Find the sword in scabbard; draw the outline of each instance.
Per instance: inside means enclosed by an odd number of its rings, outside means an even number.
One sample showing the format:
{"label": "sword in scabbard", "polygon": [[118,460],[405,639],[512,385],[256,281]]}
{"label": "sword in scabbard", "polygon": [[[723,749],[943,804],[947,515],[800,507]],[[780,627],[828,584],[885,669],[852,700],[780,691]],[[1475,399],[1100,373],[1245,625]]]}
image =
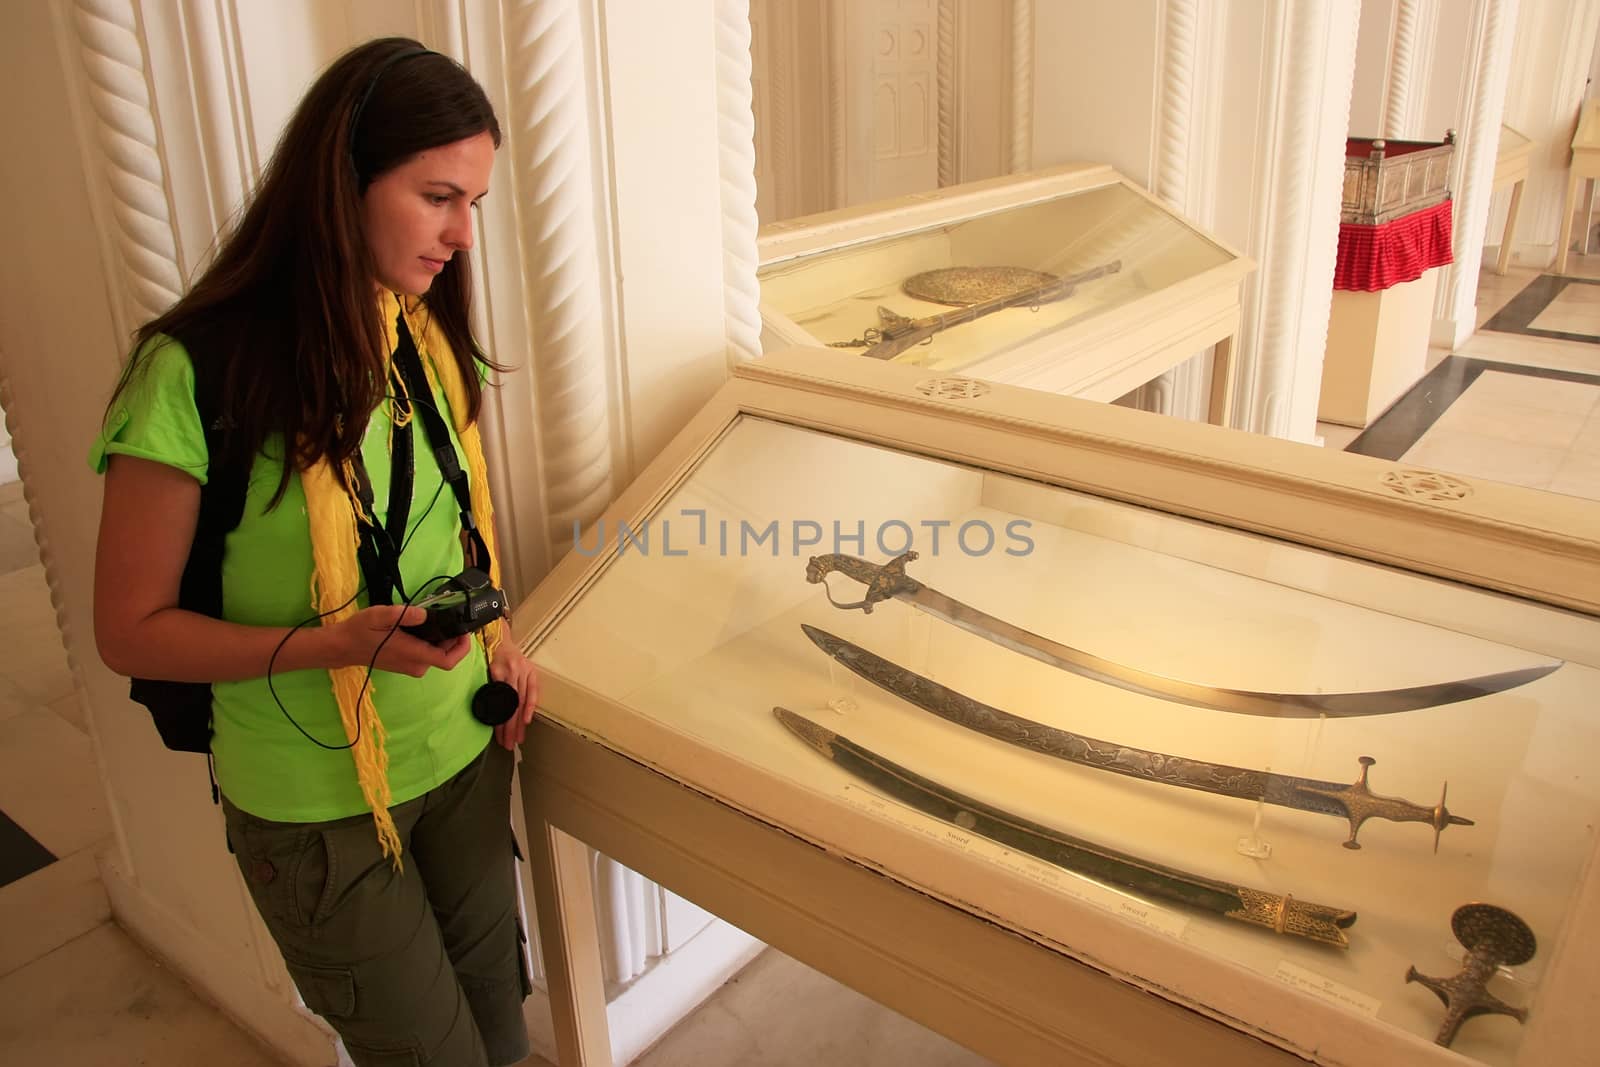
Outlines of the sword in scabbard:
{"label": "sword in scabbard", "polygon": [[982,703],[823,630],[802,623],[806,636],[835,661],[878,687],[934,715],[988,737],[1067,762],[1142,780],[1347,819],[1350,827],[1345,847],[1359,850],[1358,833],[1368,818],[1428,824],[1434,828],[1434,848],[1437,852],[1440,834],[1447,825],[1474,825],[1473,821],[1453,814],[1446,808],[1447,782],[1438,804],[1431,807],[1373,793],[1368,786],[1368,772],[1375,761],[1369,756],[1360,757],[1361,773],[1354,785],[1324,781],[1208,762],[1116,744],[1043,724]]}
{"label": "sword in scabbard", "polygon": [[[809,560],[806,575],[808,582],[823,583],[830,603],[839,608],[870,613],[876,604],[892,598],[914,606],[985,639],[1052,666],[1134,693],[1207,709],[1244,714],[1291,718],[1348,717],[1397,713],[1455,703],[1508,690],[1537,680],[1561,667],[1562,661],[1457,680],[1394,689],[1335,693],[1275,693],[1216,687],[1170,678],[1121,664],[1051,639],[984,612],[921,583],[905,573],[906,564],[919,558],[915,551],[908,551],[881,565],[843,554],[818,555]],[[835,600],[824,579],[837,571],[867,586],[861,601],[842,603]]]}
{"label": "sword in scabbard", "polygon": [[849,774],[900,803],[969,832],[1054,865],[1136,893],[1208,911],[1227,918],[1336,947],[1349,948],[1345,930],[1357,920],[1355,911],[1318,904],[1206,877],[1137,857],[1026,819],[963,794],[900,765],[792,711],[775,706],[773,715],[801,740]]}

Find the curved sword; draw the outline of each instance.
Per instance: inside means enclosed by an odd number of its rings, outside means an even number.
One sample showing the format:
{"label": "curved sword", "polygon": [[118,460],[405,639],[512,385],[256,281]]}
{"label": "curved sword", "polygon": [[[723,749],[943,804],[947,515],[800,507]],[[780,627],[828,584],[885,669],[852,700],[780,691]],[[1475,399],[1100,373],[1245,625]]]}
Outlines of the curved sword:
{"label": "curved sword", "polygon": [[1344,949],[1350,944],[1344,931],[1356,921],[1355,912],[1224,882],[1145,860],[1025,819],[962,794],[899,765],[789,710],[774,706],[774,715],[801,740],[850,774],[901,803],[963,829],[1062,868],[1125,889],[1201,909],[1239,921]]}
{"label": "curved sword", "polygon": [[1359,780],[1349,785],[1218,764],[1120,745],[1038,723],[977,701],[827,632],[802,623],[806,636],[829,656],[864,679],[934,715],[988,737],[1064,761],[1148,781],[1347,819],[1350,826],[1345,848],[1359,849],[1358,834],[1365,821],[1374,817],[1397,822],[1421,822],[1434,827],[1434,848],[1437,852],[1440,834],[1447,825],[1474,825],[1473,821],[1450,813],[1445,805],[1447,782],[1438,805],[1430,807],[1370,792],[1367,775],[1375,759],[1363,755]]}
{"label": "curved sword", "polygon": [[[1134,693],[1212,710],[1255,715],[1298,718],[1347,717],[1397,713],[1455,703],[1508,690],[1542,678],[1562,666],[1563,661],[1458,680],[1396,689],[1338,693],[1272,693],[1208,686],[1146,672],[1058,642],[988,614],[925,585],[905,574],[905,564],[918,558],[916,551],[909,551],[880,566],[849,555],[834,554],[812,557],[807,566],[807,581],[824,584],[830,603],[839,608],[870,613],[876,603],[892,598],[908,603],[985,639],[1055,667]],[[823,580],[832,572],[842,573],[868,586],[863,600],[845,604],[835,600]]]}

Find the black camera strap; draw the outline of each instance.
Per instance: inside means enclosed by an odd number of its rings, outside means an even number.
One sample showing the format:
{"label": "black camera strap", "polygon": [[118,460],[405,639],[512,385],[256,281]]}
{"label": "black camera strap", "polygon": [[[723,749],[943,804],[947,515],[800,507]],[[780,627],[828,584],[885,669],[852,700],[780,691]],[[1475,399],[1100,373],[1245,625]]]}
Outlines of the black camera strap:
{"label": "black camera strap", "polygon": [[415,477],[415,457],[410,415],[421,419],[441,475],[451,487],[457,501],[468,554],[467,564],[490,573],[490,552],[473,518],[467,474],[463,469],[443,417],[437,409],[415,342],[402,314],[396,320],[398,343],[392,358],[406,395],[397,394],[390,400],[394,423],[391,447],[391,475],[387,521],[379,522],[374,507],[374,488],[359,452],[353,457],[354,489],[360,503],[358,561],[368,588],[369,604],[392,603],[395,590],[408,600],[400,568],[400,552],[405,543]]}
{"label": "black camera strap", "polygon": [[417,415],[421,418],[437,464],[446,482],[450,485],[458,504],[462,528],[467,539],[467,565],[476,567],[489,574],[492,570],[488,547],[473,517],[469,483],[442,415],[432,401],[432,392],[418,352],[404,317],[401,313],[396,320],[398,343],[393,360],[409,395],[426,399],[416,404]]}

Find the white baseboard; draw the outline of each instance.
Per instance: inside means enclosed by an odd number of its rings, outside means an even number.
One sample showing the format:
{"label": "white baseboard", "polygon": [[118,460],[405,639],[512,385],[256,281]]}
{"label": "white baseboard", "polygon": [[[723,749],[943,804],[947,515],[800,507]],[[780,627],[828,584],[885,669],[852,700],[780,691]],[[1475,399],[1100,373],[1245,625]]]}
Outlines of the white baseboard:
{"label": "white baseboard", "polygon": [[[639,1057],[766,949],[764,944],[735,927],[717,920],[681,947],[661,959],[606,1005],[613,1064],[624,1067]],[[543,991],[537,989],[524,1010],[533,1049],[547,1060],[558,1062],[548,1000]]]}
{"label": "white baseboard", "polygon": [[297,1067],[327,1067],[336,1063],[335,1038],[322,1022],[261,984],[237,956],[230,958],[219,946],[128,881],[111,858],[101,857],[100,870],[110,902],[111,918],[147,951],[166,962],[215,1007]]}
{"label": "white baseboard", "polygon": [[1476,303],[1465,310],[1463,317],[1459,319],[1432,319],[1429,336],[1429,346],[1452,351],[1471,337],[1475,330]]}

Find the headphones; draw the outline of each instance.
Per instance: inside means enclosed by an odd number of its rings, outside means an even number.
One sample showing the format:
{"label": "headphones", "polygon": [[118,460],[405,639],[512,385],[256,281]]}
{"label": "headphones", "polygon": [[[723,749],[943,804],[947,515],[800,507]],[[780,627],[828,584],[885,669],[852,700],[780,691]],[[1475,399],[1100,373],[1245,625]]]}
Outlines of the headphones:
{"label": "headphones", "polygon": [[347,148],[352,170],[359,181],[361,174],[355,155],[356,136],[361,119],[373,93],[382,77],[395,65],[407,59],[419,56],[438,54],[426,48],[405,49],[392,54],[379,65],[366,86],[352,111],[347,133]]}

